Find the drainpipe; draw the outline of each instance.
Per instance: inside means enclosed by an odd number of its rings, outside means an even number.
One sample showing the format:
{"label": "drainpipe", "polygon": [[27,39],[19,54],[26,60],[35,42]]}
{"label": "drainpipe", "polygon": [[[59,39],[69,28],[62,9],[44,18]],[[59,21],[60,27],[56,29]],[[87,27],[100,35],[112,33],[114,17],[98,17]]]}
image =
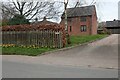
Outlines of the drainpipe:
{"label": "drainpipe", "polygon": [[90,26],[90,35],[92,35],[92,24],[93,26],[92,22],[93,18],[91,15]]}

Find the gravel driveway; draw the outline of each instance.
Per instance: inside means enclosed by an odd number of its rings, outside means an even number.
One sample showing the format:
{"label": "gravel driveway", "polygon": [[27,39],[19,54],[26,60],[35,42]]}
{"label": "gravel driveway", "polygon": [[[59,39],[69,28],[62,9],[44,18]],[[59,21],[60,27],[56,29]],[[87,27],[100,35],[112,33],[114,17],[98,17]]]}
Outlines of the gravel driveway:
{"label": "gravel driveway", "polygon": [[39,63],[42,64],[56,65],[73,66],[95,67],[104,68],[113,68],[117,69],[118,67],[118,34],[113,34],[108,37],[98,41],[91,43],[87,45],[79,46],[69,50],[55,52],[50,54],[34,57],[22,56],[15,56],[17,55],[11,56],[5,56],[4,54],[3,59],[10,61],[15,61],[15,62],[19,61],[23,62],[39,64]]}

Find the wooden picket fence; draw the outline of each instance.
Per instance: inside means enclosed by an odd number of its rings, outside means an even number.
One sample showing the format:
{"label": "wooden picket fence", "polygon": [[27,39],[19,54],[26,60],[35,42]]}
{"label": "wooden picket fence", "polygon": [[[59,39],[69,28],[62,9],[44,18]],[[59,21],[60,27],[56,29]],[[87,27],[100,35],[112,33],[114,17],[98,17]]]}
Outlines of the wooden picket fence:
{"label": "wooden picket fence", "polygon": [[41,47],[57,48],[62,48],[64,46],[63,43],[63,33],[61,31],[47,30],[37,30],[39,31],[35,30],[37,31],[2,31],[2,43],[4,44],[8,44],[23,45],[28,46],[33,45]]}
{"label": "wooden picket fence", "polygon": [[65,46],[66,44],[66,35],[64,27],[60,26],[62,25],[52,24],[32,24],[28,25],[27,24],[23,25],[19,25],[5,26],[2,27],[2,43],[5,44],[13,44],[17,45],[32,46],[32,45],[40,47],[58,48],[61,48]]}

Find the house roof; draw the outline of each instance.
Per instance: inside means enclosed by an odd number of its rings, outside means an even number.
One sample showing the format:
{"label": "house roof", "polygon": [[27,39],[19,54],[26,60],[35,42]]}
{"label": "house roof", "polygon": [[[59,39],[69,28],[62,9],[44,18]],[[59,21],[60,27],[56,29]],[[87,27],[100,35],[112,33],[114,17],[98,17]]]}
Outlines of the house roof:
{"label": "house roof", "polygon": [[106,27],[120,27],[120,20],[116,20],[114,21],[106,21]]}
{"label": "house roof", "polygon": [[[83,16],[89,16],[93,14],[93,11],[97,11],[95,9],[95,5],[90,5],[92,6],[86,6],[73,8],[68,8],[67,11],[67,16],[70,17]],[[64,13],[63,16],[61,17],[64,17]]]}

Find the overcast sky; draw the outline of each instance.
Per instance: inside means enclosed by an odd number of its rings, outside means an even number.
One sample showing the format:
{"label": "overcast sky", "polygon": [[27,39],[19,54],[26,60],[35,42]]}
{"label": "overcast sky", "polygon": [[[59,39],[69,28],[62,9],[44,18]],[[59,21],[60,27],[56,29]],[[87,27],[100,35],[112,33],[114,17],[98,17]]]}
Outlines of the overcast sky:
{"label": "overcast sky", "polygon": [[[120,0],[94,0],[96,1],[96,5],[98,20],[101,21],[110,21],[114,19],[118,19],[118,3]],[[68,7],[74,6],[74,4],[75,0],[70,0],[70,3]],[[85,2],[89,5],[92,1],[93,0],[86,0]],[[47,0],[50,1],[65,1],[63,0]],[[8,1],[6,0],[1,0],[4,1]],[[43,0],[38,0],[41,1]]]}
{"label": "overcast sky", "polygon": [[101,21],[109,21],[114,19],[118,19],[118,3],[120,0],[97,0],[98,4],[100,3],[101,4],[97,6],[98,17],[101,18]]}

